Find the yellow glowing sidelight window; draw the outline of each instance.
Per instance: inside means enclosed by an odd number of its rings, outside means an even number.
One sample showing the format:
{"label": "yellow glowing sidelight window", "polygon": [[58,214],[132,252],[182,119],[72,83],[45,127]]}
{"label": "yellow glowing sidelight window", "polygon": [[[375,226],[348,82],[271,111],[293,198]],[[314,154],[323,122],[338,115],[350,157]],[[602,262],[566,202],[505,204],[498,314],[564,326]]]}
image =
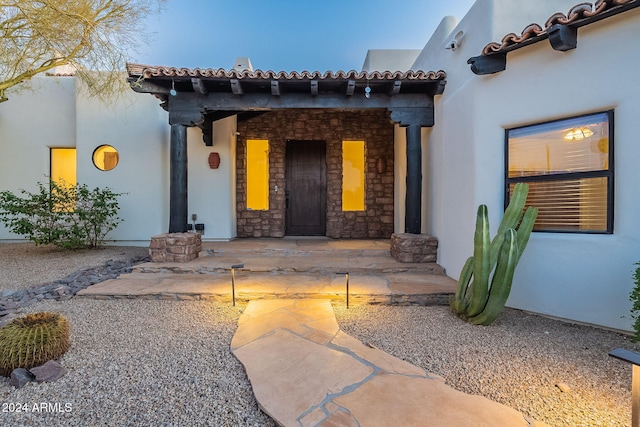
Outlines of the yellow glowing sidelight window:
{"label": "yellow glowing sidelight window", "polygon": [[247,166],[246,170],[247,176],[247,210],[269,210],[269,145],[268,140],[247,140]]}
{"label": "yellow glowing sidelight window", "polygon": [[364,177],[365,169],[365,145],[364,141],[343,141],[343,161],[342,198],[342,211],[361,211],[365,209]]}
{"label": "yellow glowing sidelight window", "polygon": [[[61,188],[65,188],[72,189],[77,184],[76,167],[77,163],[76,158],[76,148],[50,148],[50,178]],[[69,193],[67,197],[61,196],[68,201],[61,204],[57,203],[53,206],[53,210],[63,212],[63,211],[70,212],[75,209],[75,200],[74,193]]]}
{"label": "yellow glowing sidelight window", "polygon": [[76,186],[76,148],[51,148],[51,179],[59,185],[63,184],[67,186]]}

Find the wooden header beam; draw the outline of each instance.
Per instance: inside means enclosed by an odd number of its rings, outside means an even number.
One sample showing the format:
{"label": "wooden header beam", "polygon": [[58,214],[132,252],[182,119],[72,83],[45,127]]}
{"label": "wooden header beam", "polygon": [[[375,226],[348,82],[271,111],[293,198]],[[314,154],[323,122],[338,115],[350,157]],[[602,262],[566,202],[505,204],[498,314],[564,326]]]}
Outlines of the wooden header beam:
{"label": "wooden header beam", "polygon": [[169,123],[189,126],[200,125],[203,121],[203,115],[218,111],[237,112],[253,112],[292,109],[333,109],[340,110],[369,109],[386,109],[392,112],[392,119],[404,126],[412,124],[427,126],[433,126],[433,98],[424,94],[406,94],[402,96],[391,97],[385,94],[372,94],[369,99],[362,96],[348,96],[336,94],[319,94],[313,97],[306,94],[299,94],[289,93],[284,96],[273,96],[271,92],[267,93],[245,93],[242,97],[229,93],[220,93],[204,95],[190,92],[178,92],[177,96],[168,96]]}

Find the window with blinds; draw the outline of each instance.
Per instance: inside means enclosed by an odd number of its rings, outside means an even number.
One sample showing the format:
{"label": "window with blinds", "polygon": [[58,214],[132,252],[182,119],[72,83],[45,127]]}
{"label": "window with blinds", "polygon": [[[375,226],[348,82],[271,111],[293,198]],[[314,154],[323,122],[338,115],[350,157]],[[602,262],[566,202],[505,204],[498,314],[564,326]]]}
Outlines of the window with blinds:
{"label": "window with blinds", "polygon": [[613,111],[605,112],[506,130],[506,190],[505,205],[507,205],[514,186],[517,182],[529,183],[529,194],[527,204],[538,208],[539,212],[534,231],[613,233]]}

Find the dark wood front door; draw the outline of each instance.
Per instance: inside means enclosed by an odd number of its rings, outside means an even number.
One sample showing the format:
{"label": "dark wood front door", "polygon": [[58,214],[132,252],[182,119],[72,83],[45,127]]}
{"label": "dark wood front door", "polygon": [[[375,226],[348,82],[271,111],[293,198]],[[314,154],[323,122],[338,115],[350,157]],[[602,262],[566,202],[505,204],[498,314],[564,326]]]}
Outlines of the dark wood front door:
{"label": "dark wood front door", "polygon": [[326,235],[326,145],[324,141],[287,141],[286,150],[286,235]]}

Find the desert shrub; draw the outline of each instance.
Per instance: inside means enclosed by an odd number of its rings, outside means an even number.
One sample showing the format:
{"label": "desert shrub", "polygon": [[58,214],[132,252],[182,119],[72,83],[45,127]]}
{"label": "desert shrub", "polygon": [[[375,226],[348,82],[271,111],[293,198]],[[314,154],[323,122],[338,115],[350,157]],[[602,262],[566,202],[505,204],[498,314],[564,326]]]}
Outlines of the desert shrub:
{"label": "desert shrub", "polygon": [[52,244],[66,249],[97,248],[103,244],[108,233],[122,221],[117,215],[119,209],[118,198],[124,193],[116,193],[108,188],[95,188],[91,191],[86,184],[68,185],[51,180],[47,186],[39,182],[37,192],[32,193],[21,189],[19,196],[9,191],[0,192],[0,221],[8,227],[11,232],[22,235],[37,244]]}

